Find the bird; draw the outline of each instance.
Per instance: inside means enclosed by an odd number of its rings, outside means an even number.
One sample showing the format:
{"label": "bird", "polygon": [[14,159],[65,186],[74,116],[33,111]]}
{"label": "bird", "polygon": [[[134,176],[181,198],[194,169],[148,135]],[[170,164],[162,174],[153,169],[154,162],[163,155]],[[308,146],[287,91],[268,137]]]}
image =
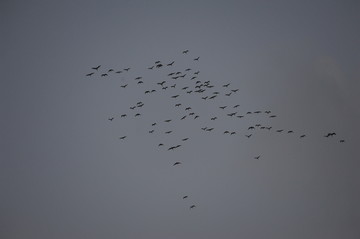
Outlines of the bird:
{"label": "bird", "polygon": [[240,118],[245,117],[243,115],[239,115],[236,117]]}
{"label": "bird", "polygon": [[139,113],[135,114],[135,117],[137,117],[141,115],[142,114]]}
{"label": "bird", "polygon": [[269,118],[275,118],[276,116],[277,115],[273,115],[269,116]]}
{"label": "bird", "polygon": [[185,69],[185,71],[190,71],[191,69],[192,68],[189,68]]}
{"label": "bird", "polygon": [[187,116],[188,115],[186,115],[182,117],[181,120],[185,119]]}
{"label": "bird", "polygon": [[189,50],[185,50],[181,53],[186,54],[190,51]]}
{"label": "bird", "polygon": [[142,84],[144,82],[142,81],[138,81],[137,84]]}
{"label": "bird", "polygon": [[141,77],[136,77],[135,80],[139,80],[143,78]]}
{"label": "bird", "polygon": [[158,64],[162,61],[156,61],[155,64]]}
{"label": "bird", "polygon": [[231,132],[227,131],[224,131],[223,135],[224,134],[229,134]]}
{"label": "bird", "polygon": [[252,130],[256,128],[252,126],[251,125],[248,129],[248,130]]}
{"label": "bird", "polygon": [[166,81],[163,81],[156,84],[163,86],[164,83],[166,83]]}
{"label": "bird", "polygon": [[116,71],[115,73],[120,74],[118,73],[122,73],[122,71]]}
{"label": "bird", "polygon": [[265,111],[266,114],[270,114],[272,112],[270,111]]}
{"label": "bird", "polygon": [[91,76],[95,73],[93,71],[92,73],[86,74],[86,76]]}
{"label": "bird", "polygon": [[150,130],[149,133],[153,133],[154,131],[155,130]]}
{"label": "bird", "polygon": [[128,84],[124,84],[126,85],[121,85],[122,88],[126,88]]}
{"label": "bird", "polygon": [[194,58],[194,61],[198,61],[200,57],[196,57],[198,58]]}
{"label": "bird", "polygon": [[302,138],[303,138],[307,135],[304,134],[299,137]]}
{"label": "bird", "polygon": [[148,90],[143,93],[145,94],[149,94],[151,92]]}
{"label": "bird", "polygon": [[233,108],[236,108],[240,106],[238,103],[237,105],[233,106]]}
{"label": "bird", "polygon": [[181,106],[181,103],[177,103],[179,104],[175,104],[175,107],[177,107]]}
{"label": "bird", "polygon": [[158,147],[165,145],[161,143],[157,145],[159,146]]}
{"label": "bird", "polygon": [[227,96],[231,96],[232,92],[225,94]]}
{"label": "bird", "polygon": [[294,133],[292,132],[294,131],[290,130],[286,133]]}
{"label": "bird", "polygon": [[254,159],[259,159],[260,158],[260,154],[259,156],[254,157]]}
{"label": "bird", "polygon": [[282,132],[284,130],[280,129],[282,130],[276,130],[276,132]]}
{"label": "bird", "polygon": [[200,117],[197,115],[193,118],[196,119]]}
{"label": "bird", "polygon": [[155,67],[153,66],[147,68],[150,70],[151,70]]}
{"label": "bird", "polygon": [[261,111],[255,111],[254,113],[259,114],[257,113],[261,113]]}
{"label": "bird", "polygon": [[164,65],[161,64],[158,64],[157,63],[156,68],[160,68]]}
{"label": "bird", "polygon": [[190,138],[183,138],[182,141],[186,141]]}
{"label": "bird", "polygon": [[100,75],[102,76],[100,77],[104,77],[109,75],[105,73]]}
{"label": "bird", "polygon": [[205,130],[208,131],[209,131],[209,132],[213,130],[215,128],[209,128]]}
{"label": "bird", "polygon": [[198,75],[200,72],[201,71],[198,71],[194,72],[194,74]]}
{"label": "bird", "polygon": [[188,198],[187,194],[186,196],[183,196],[182,199],[184,199]]}
{"label": "bird", "polygon": [[126,68],[123,70],[128,71],[132,68]]}
{"label": "bird", "polygon": [[192,109],[190,108],[192,107],[189,107],[185,108],[185,111]]}
{"label": "bird", "polygon": [[96,66],[98,67],[92,67],[92,69],[97,70],[102,66],[100,65]]}
{"label": "bird", "polygon": [[169,134],[173,132],[171,131],[166,131],[165,134]]}
{"label": "bird", "polygon": [[343,140],[339,140],[340,143],[344,143],[346,141],[342,139]]}
{"label": "bird", "polygon": [[207,127],[200,128],[203,130],[206,131],[207,129]]}
{"label": "bird", "polygon": [[108,72],[110,72],[114,71],[114,69],[109,69]]}
{"label": "bird", "polygon": [[230,135],[233,135],[237,133],[233,131],[233,132],[230,133]]}
{"label": "bird", "polygon": [[119,117],[126,117],[128,115],[125,114],[123,114]]}
{"label": "bird", "polygon": [[224,109],[228,106],[222,106],[218,108]]}
{"label": "bird", "polygon": [[231,84],[229,82],[228,84],[224,84],[223,87],[227,87]]}
{"label": "bird", "polygon": [[251,134],[249,135],[244,135],[248,138],[249,138],[253,135]]}
{"label": "bird", "polygon": [[216,120],[218,118],[216,117],[212,117],[211,120]]}
{"label": "bird", "polygon": [[173,95],[175,96],[171,96],[171,98],[176,98],[180,95]]}
{"label": "bird", "polygon": [[232,92],[236,93],[239,89],[235,89],[230,91],[232,91]]}
{"label": "bird", "polygon": [[173,166],[180,165],[182,163],[180,162],[175,162],[173,165]]}
{"label": "bird", "polygon": [[152,126],[154,126],[158,123],[152,123]]}
{"label": "bird", "polygon": [[195,205],[191,205],[190,208],[190,210],[196,207]]}
{"label": "bird", "polygon": [[171,63],[167,64],[167,66],[172,66],[174,62],[173,60]]}
{"label": "bird", "polygon": [[112,117],[107,120],[111,121],[115,118],[113,117]]}
{"label": "bird", "polygon": [[164,122],[171,122],[171,119],[167,119],[169,120],[164,120]]}
{"label": "bird", "polygon": [[121,139],[122,140],[126,138],[128,136],[123,136],[118,139]]}

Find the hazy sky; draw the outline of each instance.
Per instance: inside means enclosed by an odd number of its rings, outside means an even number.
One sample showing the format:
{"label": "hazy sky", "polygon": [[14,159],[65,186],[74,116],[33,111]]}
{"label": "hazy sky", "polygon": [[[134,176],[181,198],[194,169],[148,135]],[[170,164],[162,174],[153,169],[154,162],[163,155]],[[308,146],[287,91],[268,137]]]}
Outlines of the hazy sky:
{"label": "hazy sky", "polygon": [[[284,1],[71,1],[0,1],[1,52],[0,123],[0,237],[6,239],[145,238],[176,238],[212,239],[218,238],[319,239],[360,239],[360,176],[359,172],[360,96],[360,1]],[[180,87],[196,85],[190,78],[196,70],[200,71],[197,80],[204,82],[209,80],[214,87],[201,94],[187,94]],[[166,75],[173,70],[183,72],[187,68],[192,68],[183,79],[173,80]],[[99,77],[109,69],[120,70],[131,67],[130,72]],[[185,120],[180,120],[188,106],[200,118],[195,120],[190,116]],[[175,61],[174,66],[148,70],[158,60],[165,64]],[[220,95],[211,101],[200,98],[219,90]],[[97,64],[102,66],[91,78],[86,76]],[[168,90],[163,90],[155,83],[167,80]],[[134,110],[128,109],[140,100],[145,106]],[[255,124],[273,128],[249,130]],[[270,110],[278,117],[270,119],[264,110]],[[134,77],[143,77],[144,84],[136,84]],[[244,118],[230,117],[225,114],[235,112]],[[223,135],[224,130],[236,131],[236,135]],[[181,143],[181,147],[171,151],[167,147]],[[202,131],[200,127],[214,127],[212,132]],[[157,89],[155,93],[145,95],[144,90]],[[325,138],[328,132],[336,132],[336,136]],[[239,87],[230,97],[223,95]],[[169,97],[177,94],[181,95],[176,100]],[[174,103],[182,103],[181,107],[174,108]],[[189,49],[189,54],[181,54],[184,49]],[[263,113],[245,115],[258,110]],[[172,166],[178,160],[182,165]],[[228,105],[224,111],[218,107]],[[180,140],[189,136],[188,142]],[[169,88],[175,82],[177,88]],[[229,82],[229,88],[221,87]],[[126,134],[126,140],[118,140]],[[173,134],[164,134],[171,129]],[[199,61],[192,60],[200,55]],[[196,208],[188,210],[195,203]]]}

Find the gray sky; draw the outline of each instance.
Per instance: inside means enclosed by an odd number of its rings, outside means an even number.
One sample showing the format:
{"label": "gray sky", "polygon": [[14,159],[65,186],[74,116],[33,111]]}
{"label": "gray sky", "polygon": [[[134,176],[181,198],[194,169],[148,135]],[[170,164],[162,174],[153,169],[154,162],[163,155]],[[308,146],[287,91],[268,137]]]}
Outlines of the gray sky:
{"label": "gray sky", "polygon": [[[359,1],[344,1],[4,1],[0,2],[1,55],[0,120],[1,126],[0,149],[0,237],[9,239],[20,238],[151,238],[294,238],[360,238],[359,186],[360,96]],[[196,70],[200,71],[198,78],[202,83],[209,80],[214,87],[201,94],[187,94],[180,87],[196,85],[189,78]],[[173,71],[184,71],[187,67],[192,69],[184,79],[172,80],[166,75]],[[99,77],[109,69],[121,70],[131,66],[130,72]],[[180,120],[188,105],[199,118]],[[174,66],[148,70],[158,60],[165,64],[175,61]],[[219,90],[220,95],[211,101],[200,98]],[[256,123],[273,129],[247,130]],[[102,66],[92,77],[85,77],[97,64]],[[167,80],[168,90],[163,90],[155,83]],[[142,108],[128,109],[139,101],[145,102]],[[264,110],[270,110],[278,117],[270,119]],[[169,152],[167,147],[181,143],[181,147]],[[244,118],[230,117],[225,113],[236,112]],[[142,76],[145,84],[139,85],[133,79]],[[204,132],[200,127],[215,127],[212,132]],[[236,131],[236,135],[223,135],[224,130]],[[237,87],[237,92],[228,97],[224,95]],[[157,89],[155,93],[145,95],[144,90]],[[328,132],[336,132],[336,136],[325,138]],[[177,94],[181,95],[176,100],[169,97]],[[184,49],[189,49],[189,54],[181,54]],[[245,115],[258,110],[263,113]],[[224,111],[217,107],[228,105]],[[229,89],[221,87],[229,82]],[[174,103],[183,103],[176,109]],[[172,129],[172,135],[163,133]],[[178,160],[182,165],[172,166]],[[169,88],[175,82],[177,88]],[[126,134],[126,140],[118,140]],[[153,121],[159,124],[152,128]],[[199,55],[199,61],[192,61]],[[218,116],[214,122],[209,119]],[[196,208],[188,210],[195,203]]]}

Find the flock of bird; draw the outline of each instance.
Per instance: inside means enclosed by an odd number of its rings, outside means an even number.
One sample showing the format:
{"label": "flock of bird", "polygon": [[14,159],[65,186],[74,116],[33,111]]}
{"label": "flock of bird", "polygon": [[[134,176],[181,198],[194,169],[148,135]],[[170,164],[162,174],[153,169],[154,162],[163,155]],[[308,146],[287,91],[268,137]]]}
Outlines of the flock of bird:
{"label": "flock of bird", "polygon": [[[239,113],[238,109],[241,104],[229,105],[222,105],[214,106],[219,108],[223,115],[209,116],[211,117],[202,116],[189,105],[185,105],[178,100],[192,95],[212,105],[217,105],[216,99],[222,97],[233,97],[239,92],[240,88],[234,88],[228,83],[217,86],[209,80],[200,80],[200,71],[197,69],[188,68],[181,70],[175,70],[175,61],[164,63],[160,61],[155,61],[151,66],[147,67],[148,72],[156,70],[163,74],[166,79],[158,82],[153,82],[147,90],[141,86],[150,81],[144,79],[147,77],[139,76],[133,77],[133,83],[129,82],[125,84],[120,85],[120,88],[124,90],[133,85],[139,90],[143,90],[143,97],[162,91],[176,91],[167,99],[177,109],[183,113],[180,117],[171,119],[167,118],[156,122],[151,122],[147,133],[153,134],[157,131],[161,131],[160,124],[172,124],[177,121],[194,120],[202,119],[204,123],[209,124],[199,128],[199,131],[208,132],[214,134],[217,130],[210,123],[225,118],[241,120],[252,115],[262,115],[270,120],[278,116],[270,110],[256,110]],[[233,136],[238,135],[248,138],[254,137],[254,132],[258,130],[271,131],[281,134],[281,133],[297,135],[294,130],[288,129],[275,129],[271,126],[257,123],[244,128],[247,132],[241,135],[240,132],[232,129],[221,131],[219,134]],[[86,74],[86,77],[94,77],[99,76],[103,78],[113,75],[122,74],[131,71],[130,67],[117,70],[111,68],[103,70],[102,64],[91,68],[92,72]],[[131,113],[121,113],[118,117],[112,116],[107,119],[111,122],[119,119],[131,116],[135,118],[144,116],[138,111],[146,104],[140,100],[128,107]],[[165,142],[158,142],[156,147],[169,151],[179,150],[192,137],[181,137],[176,144],[168,144]],[[181,52],[187,60],[190,60],[192,68],[200,60],[199,56],[193,57],[189,59],[189,50],[185,50]],[[336,136],[336,132],[329,132],[323,136],[327,138]],[[173,130],[165,130],[161,133],[165,135],[174,134]],[[298,133],[297,138],[304,139],[307,135],[303,133]],[[176,161],[171,165],[176,166],[182,165],[182,161]],[[118,140],[125,140],[129,137],[123,134]],[[259,161],[262,155],[256,155],[252,158]],[[194,209],[197,205],[191,204],[188,209]],[[344,143],[345,139],[339,139],[339,143]],[[182,199],[188,199],[189,195],[184,195]]]}

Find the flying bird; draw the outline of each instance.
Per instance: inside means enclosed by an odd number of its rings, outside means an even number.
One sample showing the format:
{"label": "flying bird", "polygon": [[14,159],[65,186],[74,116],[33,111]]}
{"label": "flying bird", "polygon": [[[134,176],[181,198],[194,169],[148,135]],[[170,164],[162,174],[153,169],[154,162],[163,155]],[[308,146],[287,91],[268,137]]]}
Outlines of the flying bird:
{"label": "flying bird", "polygon": [[171,63],[167,64],[167,66],[172,66],[174,62],[173,60]]}
{"label": "flying bird", "polygon": [[198,61],[200,57],[196,57],[198,58],[194,58],[194,61]]}
{"label": "flying bird", "polygon": [[126,138],[128,136],[123,136],[118,139],[121,139],[122,140]]}
{"label": "flying bird", "polygon": [[182,163],[180,162],[175,162],[173,165],[173,166],[180,165]]}
{"label": "flying bird", "polygon": [[176,98],[180,95],[173,95],[175,96],[171,96],[171,98]]}
{"label": "flying bird", "polygon": [[100,65],[96,66],[98,67],[92,67],[92,69],[97,70],[102,66]]}
{"label": "flying bird", "polygon": [[185,50],[181,53],[185,54],[189,52],[189,50]]}
{"label": "flying bird", "polygon": [[102,76],[100,77],[104,77],[109,75],[105,73],[100,75]]}
{"label": "flying bird", "polygon": [[260,154],[259,156],[254,157],[254,159],[259,159],[260,158]]}
{"label": "flying bird", "polygon": [[86,76],[91,76],[95,73],[93,71],[92,73],[86,74]]}
{"label": "flying bird", "polygon": [[113,117],[112,117],[107,120],[111,121],[115,118]]}
{"label": "flying bird", "polygon": [[191,205],[190,208],[190,210],[196,207],[195,205]]}
{"label": "flying bird", "polygon": [[188,196],[183,196],[183,200],[184,199],[188,198]]}
{"label": "flying bird", "polygon": [[128,84],[124,84],[126,85],[121,85],[122,88],[126,88]]}

